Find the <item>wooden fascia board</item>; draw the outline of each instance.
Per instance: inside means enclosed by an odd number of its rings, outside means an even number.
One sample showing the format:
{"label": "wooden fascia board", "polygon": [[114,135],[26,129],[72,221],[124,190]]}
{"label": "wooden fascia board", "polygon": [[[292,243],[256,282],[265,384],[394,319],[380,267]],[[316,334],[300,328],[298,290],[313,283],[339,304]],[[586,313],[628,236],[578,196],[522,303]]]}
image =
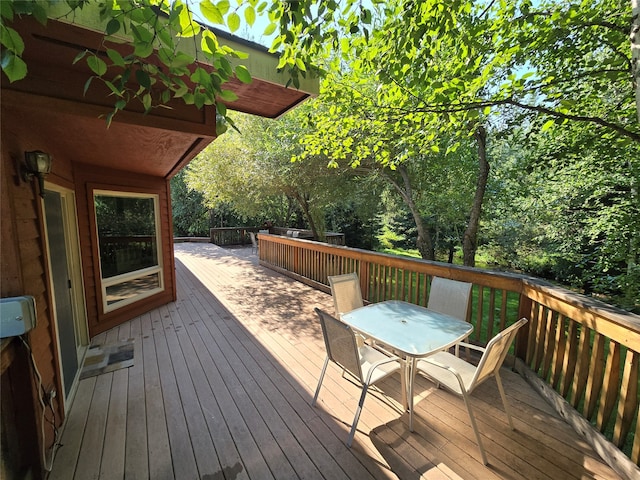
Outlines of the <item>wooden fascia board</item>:
{"label": "wooden fascia board", "polygon": [[[110,108],[96,105],[29,93],[2,88],[2,102],[9,106],[31,107],[40,109],[44,108],[61,113],[83,116],[93,118],[104,116],[112,111]],[[114,121],[120,123],[187,133],[207,137],[211,142],[215,137],[215,114],[214,107],[206,107],[206,123],[195,123],[168,117],[157,116],[123,110],[114,117]]]}
{"label": "wooden fascia board", "polygon": [[[285,86],[289,80],[289,76],[283,72],[278,72],[277,66],[279,62],[278,56],[269,52],[260,45],[253,46],[248,42],[225,32],[221,32],[213,29],[218,36],[221,44],[227,45],[231,48],[248,54],[248,59],[229,59],[233,66],[241,64],[247,67],[253,78],[278,85]],[[71,24],[103,34],[106,29],[106,21],[100,19],[98,5],[90,4],[70,13],[69,8],[63,1],[52,4],[48,13],[49,18],[62,22]],[[200,35],[198,35],[195,41],[191,38],[187,38],[178,45],[179,50],[196,58],[202,58]],[[319,92],[319,79],[310,76],[300,79],[300,87],[296,89],[310,96],[317,96]],[[120,34],[109,38],[127,43],[132,41],[131,37]]]}

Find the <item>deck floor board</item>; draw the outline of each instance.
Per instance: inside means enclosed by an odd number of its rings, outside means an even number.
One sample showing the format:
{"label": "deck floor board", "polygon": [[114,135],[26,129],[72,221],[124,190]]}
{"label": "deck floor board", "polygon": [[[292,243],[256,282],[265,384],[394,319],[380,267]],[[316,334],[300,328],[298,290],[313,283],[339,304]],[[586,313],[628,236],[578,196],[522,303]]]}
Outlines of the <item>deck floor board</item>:
{"label": "deck floor board", "polygon": [[367,396],[352,449],[344,445],[361,389],[330,364],[316,407],[310,405],[326,353],[314,306],[332,313],[333,303],[330,296],[258,265],[251,248],[221,248],[210,244],[184,243],[175,245],[178,300],[134,319],[93,339],[102,342],[135,338],[135,359],[133,367],[81,380],[69,413],[50,479],[81,480],[89,478],[209,480],[236,479],[420,479],[439,480],[474,479],[614,479],[618,477],[518,375],[504,368],[503,379],[515,418],[516,431],[510,431],[496,388],[489,383],[480,387],[472,401],[491,465],[483,466],[463,402],[419,376],[416,388],[415,432],[408,432],[408,420],[400,406],[400,383],[398,375],[387,378]]}

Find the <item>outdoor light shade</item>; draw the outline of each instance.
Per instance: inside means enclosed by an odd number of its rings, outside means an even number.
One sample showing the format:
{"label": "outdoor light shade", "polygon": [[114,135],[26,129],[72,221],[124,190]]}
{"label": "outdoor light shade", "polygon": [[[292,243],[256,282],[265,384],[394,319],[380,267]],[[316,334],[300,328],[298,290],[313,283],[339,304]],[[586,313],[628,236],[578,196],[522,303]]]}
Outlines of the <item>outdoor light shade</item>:
{"label": "outdoor light shade", "polygon": [[44,197],[44,178],[51,171],[52,157],[50,154],[37,150],[33,151],[25,152],[25,164],[22,168],[22,176],[25,181],[30,181],[35,175],[38,179],[40,196]]}

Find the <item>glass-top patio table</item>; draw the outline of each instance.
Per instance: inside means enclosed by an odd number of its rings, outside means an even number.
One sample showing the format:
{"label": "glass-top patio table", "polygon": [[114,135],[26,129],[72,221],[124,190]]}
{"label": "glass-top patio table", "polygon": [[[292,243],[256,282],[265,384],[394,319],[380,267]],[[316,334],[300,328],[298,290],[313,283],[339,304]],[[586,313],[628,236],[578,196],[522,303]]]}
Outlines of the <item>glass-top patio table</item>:
{"label": "glass-top patio table", "polygon": [[355,330],[390,348],[405,359],[405,367],[402,372],[402,382],[403,402],[409,413],[409,429],[413,432],[413,396],[416,360],[448,348],[463,340],[472,332],[473,328],[471,324],[417,305],[397,300],[390,300],[365,306],[341,315],[341,319]]}

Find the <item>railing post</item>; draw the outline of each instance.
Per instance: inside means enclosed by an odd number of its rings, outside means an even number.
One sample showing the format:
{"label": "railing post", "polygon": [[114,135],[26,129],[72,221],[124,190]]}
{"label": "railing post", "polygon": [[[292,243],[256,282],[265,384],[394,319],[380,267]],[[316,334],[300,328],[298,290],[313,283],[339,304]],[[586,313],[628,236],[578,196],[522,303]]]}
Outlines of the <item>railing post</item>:
{"label": "railing post", "polygon": [[364,299],[369,300],[369,289],[370,281],[369,262],[364,261],[360,261],[359,264],[359,272],[358,272],[361,285],[361,289],[362,293]]}
{"label": "railing post", "polygon": [[516,340],[515,349],[515,356],[526,363],[527,351],[529,339],[530,329],[532,322],[531,314],[532,310],[532,299],[520,293],[518,315],[518,319],[522,318],[526,318],[529,320],[526,325],[519,330]]}

